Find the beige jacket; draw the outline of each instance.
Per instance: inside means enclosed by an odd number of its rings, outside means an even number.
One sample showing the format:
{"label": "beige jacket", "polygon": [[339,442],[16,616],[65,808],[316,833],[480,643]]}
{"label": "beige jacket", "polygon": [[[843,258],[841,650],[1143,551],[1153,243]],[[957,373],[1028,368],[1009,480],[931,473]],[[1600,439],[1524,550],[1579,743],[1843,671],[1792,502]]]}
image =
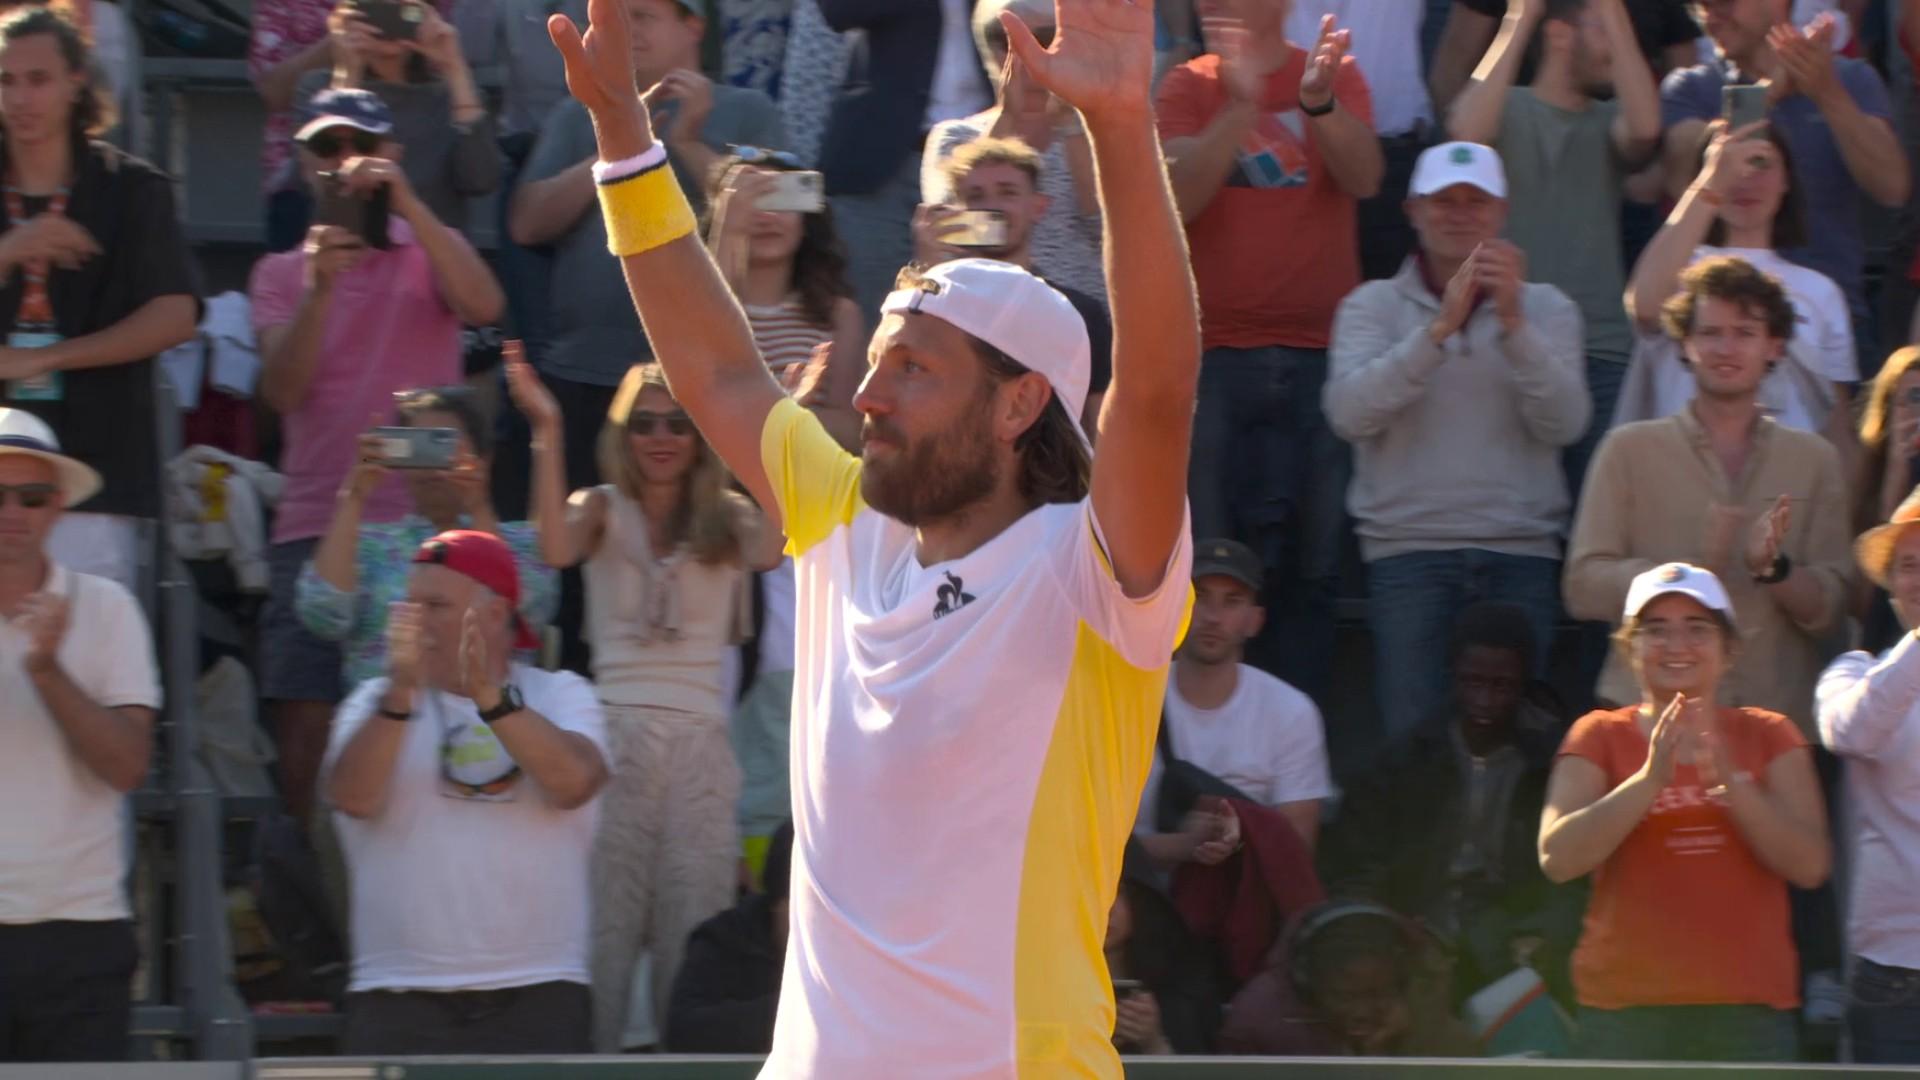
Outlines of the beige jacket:
{"label": "beige jacket", "polygon": [[[1618,626],[1630,581],[1638,574],[1670,560],[1703,564],[1713,504],[1741,507],[1750,524],[1782,493],[1793,498],[1789,529],[1782,546],[1797,573],[1812,573],[1824,596],[1818,620],[1798,624],[1748,572],[1742,558],[1747,532],[1738,533],[1727,565],[1715,567],[1732,597],[1742,650],[1721,688],[1721,704],[1758,707],[1783,713],[1812,735],[1814,683],[1834,652],[1852,565],[1849,546],[1847,494],[1837,453],[1823,438],[1760,418],[1743,476],[1729,479],[1690,408],[1671,417],[1625,425],[1610,432],[1597,448],[1578,510],[1565,568],[1563,590],[1569,614]],[[1609,657],[1596,691],[1599,697],[1622,705],[1639,701],[1638,683],[1617,649]]]}

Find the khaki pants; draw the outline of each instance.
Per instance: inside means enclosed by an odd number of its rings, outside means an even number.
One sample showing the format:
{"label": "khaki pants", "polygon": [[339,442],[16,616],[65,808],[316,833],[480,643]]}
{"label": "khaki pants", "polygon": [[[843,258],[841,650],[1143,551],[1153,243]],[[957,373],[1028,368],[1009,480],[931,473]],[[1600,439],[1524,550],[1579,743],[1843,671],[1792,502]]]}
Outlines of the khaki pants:
{"label": "khaki pants", "polygon": [[650,707],[605,705],[612,756],[612,778],[602,796],[592,868],[594,1039],[599,1052],[618,1052],[628,1014],[633,971],[644,949],[653,959],[652,1003],[657,1029],[664,1035],[669,994],[690,933],[703,921],[731,905],[737,883],[740,852],[736,813],[742,778],[728,739],[728,719]]}

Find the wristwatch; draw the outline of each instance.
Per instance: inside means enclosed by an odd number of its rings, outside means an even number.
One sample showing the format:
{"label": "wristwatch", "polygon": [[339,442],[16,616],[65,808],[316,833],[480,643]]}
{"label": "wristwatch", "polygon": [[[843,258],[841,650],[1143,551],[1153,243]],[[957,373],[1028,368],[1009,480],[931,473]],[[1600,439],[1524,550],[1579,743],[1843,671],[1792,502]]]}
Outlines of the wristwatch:
{"label": "wristwatch", "polygon": [[1337,102],[1336,98],[1330,96],[1324,105],[1317,107],[1309,106],[1303,102],[1299,103],[1299,110],[1308,117],[1315,118],[1327,115],[1334,111]]}
{"label": "wristwatch", "polygon": [[514,684],[508,683],[501,688],[499,701],[490,709],[480,712],[479,717],[485,723],[490,725],[503,718],[524,709],[526,704],[520,692]]}
{"label": "wristwatch", "polygon": [[1781,552],[1777,554],[1773,562],[1765,573],[1752,575],[1752,579],[1756,584],[1769,585],[1781,583],[1790,575],[1792,567],[1791,560],[1785,553]]}

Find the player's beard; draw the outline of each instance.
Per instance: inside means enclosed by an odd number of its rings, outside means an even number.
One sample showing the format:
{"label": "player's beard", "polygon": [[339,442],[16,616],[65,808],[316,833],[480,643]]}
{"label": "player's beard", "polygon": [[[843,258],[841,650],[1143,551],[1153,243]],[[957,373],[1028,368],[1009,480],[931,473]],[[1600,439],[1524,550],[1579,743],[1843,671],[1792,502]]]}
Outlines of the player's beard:
{"label": "player's beard", "polygon": [[989,496],[998,482],[998,466],[989,432],[988,397],[942,432],[910,441],[886,421],[867,417],[865,429],[891,443],[892,451],[884,461],[863,453],[860,492],[869,507],[912,528],[952,518]]}

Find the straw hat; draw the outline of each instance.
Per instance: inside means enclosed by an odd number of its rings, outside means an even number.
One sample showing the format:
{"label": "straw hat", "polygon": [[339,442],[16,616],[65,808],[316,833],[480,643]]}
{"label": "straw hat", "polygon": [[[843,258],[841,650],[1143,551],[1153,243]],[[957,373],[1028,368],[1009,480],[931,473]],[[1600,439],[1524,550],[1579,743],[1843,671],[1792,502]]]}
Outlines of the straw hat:
{"label": "straw hat", "polygon": [[47,461],[54,469],[68,508],[89,498],[101,488],[102,480],[97,471],[76,459],[62,453],[54,433],[39,417],[19,409],[0,408],[0,454],[32,457]]}
{"label": "straw hat", "polygon": [[1920,523],[1920,488],[1916,488],[1895,509],[1888,523],[1869,530],[1858,538],[1855,545],[1856,560],[1872,582],[1887,589],[1887,578],[1894,548],[1901,537],[1908,528]]}

